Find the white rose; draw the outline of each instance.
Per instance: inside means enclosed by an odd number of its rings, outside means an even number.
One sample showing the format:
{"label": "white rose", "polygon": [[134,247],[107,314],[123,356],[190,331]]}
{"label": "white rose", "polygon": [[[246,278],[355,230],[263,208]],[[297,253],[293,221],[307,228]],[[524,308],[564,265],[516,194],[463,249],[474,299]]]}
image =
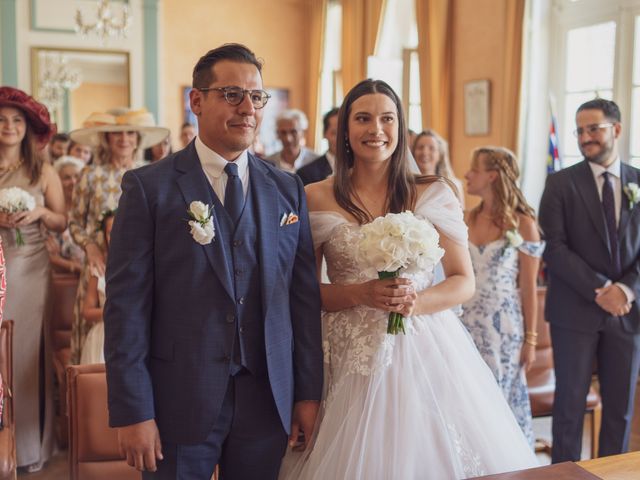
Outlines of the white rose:
{"label": "white rose", "polygon": [[203,221],[207,219],[209,215],[209,207],[202,202],[198,201],[192,201],[189,206],[189,210],[195,219],[199,221]]}
{"label": "white rose", "polygon": [[192,236],[196,242],[202,245],[206,245],[210,243],[214,236],[215,232],[212,218],[203,225],[196,221],[192,220],[188,222],[191,228],[190,232]]}

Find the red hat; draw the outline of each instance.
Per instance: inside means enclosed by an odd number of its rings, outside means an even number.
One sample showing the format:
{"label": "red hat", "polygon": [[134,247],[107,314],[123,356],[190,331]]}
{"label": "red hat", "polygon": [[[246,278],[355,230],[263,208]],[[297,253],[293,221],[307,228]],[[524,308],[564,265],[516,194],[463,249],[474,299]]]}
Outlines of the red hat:
{"label": "red hat", "polygon": [[56,125],[51,123],[50,116],[47,107],[35,100],[34,98],[23,91],[12,87],[4,86],[0,88],[0,107],[5,106],[13,107],[22,111],[25,115],[34,134],[39,148],[44,148],[51,138],[56,132]]}

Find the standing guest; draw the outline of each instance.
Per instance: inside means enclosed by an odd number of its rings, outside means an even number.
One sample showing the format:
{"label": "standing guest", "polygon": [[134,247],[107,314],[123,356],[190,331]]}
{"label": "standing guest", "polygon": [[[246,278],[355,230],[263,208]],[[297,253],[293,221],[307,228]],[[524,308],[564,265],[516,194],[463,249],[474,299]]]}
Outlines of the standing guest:
{"label": "standing guest", "polygon": [[56,133],[52,138],[50,142],[49,148],[49,152],[50,158],[52,163],[60,157],[66,154],[68,150],[70,142],[70,138],[68,134],[64,133]]}
{"label": "standing guest", "polygon": [[180,139],[181,143],[183,148],[184,148],[196,137],[196,131],[195,126],[188,122],[186,122],[181,126]]}
{"label": "standing guest", "polygon": [[[129,464],[142,471],[145,479],[210,479],[217,463],[225,480],[276,479],[289,434],[296,441],[301,430],[310,439],[322,389],[322,356],[319,294],[303,186],[298,178],[276,169],[247,152],[259,128],[268,96],[263,89],[260,61],[243,45],[227,44],[206,53],[194,67],[190,103],[198,119],[199,135],[186,148],[161,161],[124,174],[123,193],[115,220],[109,254],[104,324],[110,424],[118,430],[119,444]],[[191,226],[184,219],[189,208],[192,214]]]}
{"label": "standing guest", "polygon": [[498,147],[484,147],[474,150],[470,172],[465,175],[468,194],[481,197],[481,203],[467,214],[466,221],[469,228],[469,246],[476,279],[476,291],[472,299],[464,304],[462,318],[484,360],[491,369],[519,424],[532,446],[534,441],[530,406],[525,374],[535,359],[537,312],[536,281],[540,257],[544,248],[537,228],[534,211],[527,203],[517,184],[519,172],[515,155],[507,149]]}
{"label": "standing guest", "polygon": [[[82,349],[80,364],[87,364],[104,363],[104,333],[103,310],[106,297],[105,284],[105,276],[101,275],[96,272],[92,272],[88,285],[83,307],[83,315],[86,323],[90,328]],[[100,228],[104,237],[104,254],[106,260],[111,238],[111,232],[116,211],[110,210],[103,213]]]}
{"label": "standing guest", "polygon": [[412,153],[420,171],[424,175],[439,175],[444,177],[451,181],[456,187],[456,194],[460,202],[463,209],[465,204],[462,183],[454,174],[450,161],[448,143],[438,134],[434,130],[428,129],[417,135],[412,146]]}
{"label": "standing guest", "polygon": [[540,223],[547,240],[547,248],[544,255],[549,279],[545,316],[550,323],[556,381],[552,426],[553,439],[552,462],[580,461],[582,441],[583,418],[595,360],[597,368],[603,407],[599,446],[599,456],[619,454],[627,451],[640,361],[640,311],[637,300],[640,290],[640,220],[637,189],[640,182],[640,171],[621,161],[618,150],[618,141],[622,128],[620,110],[613,101],[597,98],[583,104],[577,109],[576,119],[578,144],[585,161],[549,176],[540,204]]}
{"label": "standing guest", "polygon": [[[458,479],[531,467],[538,464],[489,370],[451,307],[470,298],[474,289],[474,278],[467,245],[467,231],[460,206],[446,179],[413,175],[407,157],[409,152],[401,100],[385,82],[370,79],[360,82],[348,93],[339,112],[336,175],[306,187],[317,264],[325,257],[331,283],[321,284],[322,318],[327,383],[318,426],[311,447],[301,454],[289,451],[280,478],[294,480],[327,479]],[[438,231],[446,280],[433,286],[433,264],[402,272],[401,278],[380,279],[377,271],[362,256],[359,245],[363,226],[387,214],[408,211]],[[387,326],[390,311],[405,315],[406,334],[388,335]]]}
{"label": "standing guest", "polygon": [[[55,234],[48,236],[46,243],[51,263],[55,270],[76,274],[80,274],[84,260],[84,250],[75,243],[68,228],[60,234]],[[53,165],[59,176],[62,184],[65,202],[65,211],[68,221],[73,205],[73,192],[80,176],[81,171],[85,166],[83,162],[75,157],[69,156],[61,156]]]}
{"label": "standing guest", "polygon": [[71,140],[69,144],[68,155],[75,157],[83,161],[84,165],[92,163],[93,151],[90,145],[86,145],[75,142]]}
{"label": "standing guest", "polygon": [[[67,227],[64,211],[64,197],[60,180],[52,166],[42,161],[37,151],[44,148],[55,131],[46,108],[24,92],[11,87],[0,87],[0,188],[19,187],[33,196],[36,206],[33,210],[12,214],[0,213],[0,232],[6,258],[6,272],[10,281],[7,291],[5,317],[15,320],[14,335],[15,348],[13,361],[15,382],[13,395],[15,412],[17,464],[31,472],[40,470],[51,454],[54,444],[52,387],[47,337],[42,358],[43,320],[48,286],[49,262],[43,230],[61,232]],[[16,239],[16,228],[20,229],[24,244],[18,246]],[[45,358],[43,372],[40,359]]]}
{"label": "standing guest", "polygon": [[334,173],[335,167],[335,160],[337,137],[337,123],[339,108],[333,108],[324,115],[323,120],[323,131],[324,137],[328,142],[329,148],[327,152],[309,164],[300,168],[297,173],[305,185],[323,180]]}
{"label": "standing guest", "polygon": [[150,147],[144,150],[144,160],[145,160],[151,163],[162,159],[169,155],[172,151],[170,140],[170,136],[168,136],[157,144]]}
{"label": "standing guest", "polygon": [[91,145],[96,151],[93,164],[88,166],[82,172],[74,193],[74,203],[70,218],[69,227],[73,240],[85,250],[85,263],[79,284],[74,313],[74,322],[71,341],[71,362],[75,364],[79,363],[82,347],[89,327],[84,320],[82,313],[86,288],[91,272],[104,276],[105,264],[103,252],[103,238],[99,228],[100,219],[103,212],[116,209],[121,193],[121,183],[123,174],[132,168],[143,165],[139,153],[142,149],[158,143],[169,135],[169,131],[164,128],[156,127],[152,114],[144,110],[123,112],[118,110],[119,115],[108,113],[94,113],[86,120],[84,128],[71,132],[71,138],[79,143]]}
{"label": "standing guest", "polygon": [[293,109],[288,109],[279,114],[276,120],[276,134],[282,145],[282,150],[268,157],[266,160],[272,163],[278,168],[293,173],[302,167],[314,161],[319,156],[305,147],[305,134],[308,128],[308,121],[306,115],[301,110]]}

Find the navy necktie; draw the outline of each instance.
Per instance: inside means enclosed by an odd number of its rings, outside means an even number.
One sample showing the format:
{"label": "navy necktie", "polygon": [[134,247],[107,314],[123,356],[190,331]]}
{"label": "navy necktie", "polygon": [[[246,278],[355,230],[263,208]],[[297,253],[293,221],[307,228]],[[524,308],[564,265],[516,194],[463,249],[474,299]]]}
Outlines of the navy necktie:
{"label": "navy necktie", "polygon": [[608,233],[609,245],[612,257],[612,264],[616,278],[621,274],[621,270],[619,254],[618,236],[616,219],[615,202],[613,188],[609,178],[610,173],[606,171],[602,174],[604,181],[602,192],[602,204]]}
{"label": "navy necktie", "polygon": [[225,190],[224,203],[224,207],[231,218],[234,224],[237,224],[241,214],[244,204],[244,194],[241,180],[238,175],[238,166],[232,162],[228,162],[224,169],[228,177]]}

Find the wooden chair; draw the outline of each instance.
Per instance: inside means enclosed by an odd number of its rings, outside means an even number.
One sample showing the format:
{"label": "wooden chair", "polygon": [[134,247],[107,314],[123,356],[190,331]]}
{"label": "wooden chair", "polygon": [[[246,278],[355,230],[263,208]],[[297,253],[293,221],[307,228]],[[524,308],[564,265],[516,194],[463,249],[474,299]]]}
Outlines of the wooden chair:
{"label": "wooden chair", "polygon": [[[538,302],[538,322],[537,326],[538,338],[538,344],[536,348],[536,360],[527,375],[527,380],[533,418],[552,416],[555,389],[555,380],[553,360],[553,353],[551,341],[549,324],[544,318],[544,312],[546,292],[546,288],[540,287],[537,294]],[[592,386],[587,396],[585,415],[590,415],[591,458],[597,457],[599,435],[601,420],[601,400],[599,395]],[[536,451],[551,454],[551,444],[541,439],[536,439]]]}
{"label": "wooden chair", "polygon": [[69,437],[70,480],[129,480],[140,479],[140,473],[127,465],[125,459],[119,453],[116,430],[108,427],[107,389],[105,368],[103,364],[67,366]]}
{"label": "wooden chair", "polygon": [[51,273],[51,306],[49,326],[49,337],[51,341],[53,359],[52,360],[55,376],[58,387],[58,399],[59,407],[56,417],[56,428],[59,445],[64,448],[68,445],[68,438],[66,410],[66,375],[65,370],[70,362],[70,346],[73,321],[73,313],[79,281],[79,277],[75,274],[61,273]]}
{"label": "wooden chair", "polygon": [[12,392],[13,384],[13,370],[12,365],[13,351],[13,321],[7,320],[2,323],[0,330],[0,372],[2,376],[4,400],[4,406],[2,415],[3,427],[0,431],[0,480],[8,480],[16,478],[16,456],[15,429]]}

